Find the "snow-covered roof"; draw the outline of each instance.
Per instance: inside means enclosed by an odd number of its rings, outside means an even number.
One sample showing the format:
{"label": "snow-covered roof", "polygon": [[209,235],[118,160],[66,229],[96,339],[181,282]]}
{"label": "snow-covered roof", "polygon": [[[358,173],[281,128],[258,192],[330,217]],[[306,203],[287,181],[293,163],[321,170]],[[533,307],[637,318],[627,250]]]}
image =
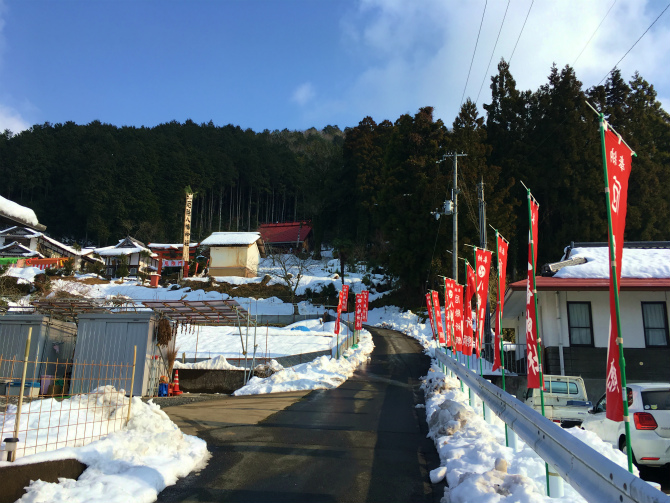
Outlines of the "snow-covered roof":
{"label": "snow-covered roof", "polygon": [[[624,247],[622,263],[622,278],[670,278],[670,249],[664,248],[628,248]],[[601,247],[578,247],[570,249],[566,259],[572,259],[580,257],[586,258],[586,263],[564,267],[557,272],[554,277],[561,278],[609,278],[609,249],[606,245]]]}
{"label": "snow-covered roof", "polygon": [[[35,257],[33,256],[43,257],[42,254],[27,247],[15,241],[11,243],[4,246],[0,247],[0,254],[12,253],[14,256]],[[14,247],[14,251],[10,250]]]}
{"label": "snow-covered roof", "polygon": [[32,226],[40,225],[39,224],[37,217],[35,213],[32,209],[19,205],[19,204],[0,196],[0,213],[6,216],[26,223]]}
{"label": "snow-covered roof", "polygon": [[31,229],[25,227],[13,226],[0,231],[0,235],[10,236],[14,236],[21,235],[21,237],[29,238],[38,237],[42,236],[42,233],[35,230]]}
{"label": "snow-covered roof", "polygon": [[[154,243],[150,243],[146,246],[151,249],[173,249],[178,250],[183,249],[183,244],[179,243],[178,244]],[[197,247],[199,243],[195,243],[191,242],[189,246],[192,247]]]}
{"label": "snow-covered roof", "polygon": [[73,248],[43,234],[40,236],[47,241],[58,247],[59,247],[68,252],[76,256],[82,255],[81,254],[81,253]]}
{"label": "snow-covered roof", "polygon": [[102,257],[107,256],[111,256],[130,255],[136,253],[140,253],[143,251],[150,253],[152,257],[157,257],[157,254],[153,253],[150,249],[146,248],[142,243],[135,239],[130,237],[127,237],[120,240],[116,246],[109,246],[95,249],[95,252]]}
{"label": "snow-covered roof", "polygon": [[239,246],[243,245],[248,246],[259,240],[261,236],[259,232],[215,232],[201,242],[201,245],[214,246]]}

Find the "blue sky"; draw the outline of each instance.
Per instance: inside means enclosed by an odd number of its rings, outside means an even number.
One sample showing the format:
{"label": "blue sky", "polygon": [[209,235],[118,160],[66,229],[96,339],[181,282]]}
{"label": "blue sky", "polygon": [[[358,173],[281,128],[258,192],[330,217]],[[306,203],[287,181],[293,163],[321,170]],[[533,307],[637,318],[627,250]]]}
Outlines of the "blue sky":
{"label": "blue sky", "polygon": [[[368,114],[378,122],[429,105],[436,107],[436,115],[451,126],[460,106],[485,0],[390,0],[104,1],[38,1],[0,0],[0,128],[17,132],[37,123],[73,121],[81,125],[96,120],[117,125],[150,126],[173,120],[233,124],[256,130],[321,128],[329,124],[353,127]],[[535,0],[512,61],[512,72],[520,88],[534,90],[545,81],[553,61],[560,66],[573,63],[585,86],[597,84],[668,3],[664,0]],[[484,103],[490,98],[489,79],[501,57],[509,59],[532,0],[511,0],[497,46],[496,39],[508,3],[504,0],[489,0],[478,46],[465,95]],[[626,78],[637,70],[656,87],[667,111],[670,105],[670,9],[620,65]],[[613,3],[613,8],[582,55],[577,57]]]}

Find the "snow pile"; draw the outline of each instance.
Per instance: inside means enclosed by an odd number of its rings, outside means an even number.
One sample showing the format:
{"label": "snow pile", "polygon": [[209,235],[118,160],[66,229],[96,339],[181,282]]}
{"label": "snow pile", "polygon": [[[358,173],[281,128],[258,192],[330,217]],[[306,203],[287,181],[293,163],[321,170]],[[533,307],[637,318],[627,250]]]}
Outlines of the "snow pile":
{"label": "snow pile", "polygon": [[195,363],[182,363],[178,361],[174,361],[174,369],[199,369],[222,370],[243,370],[243,368],[235,366],[229,363],[224,356],[217,356],[214,358]]}
{"label": "snow pile", "polygon": [[0,196],[0,213],[29,224],[30,225],[35,226],[39,223],[35,212],[31,209],[20,205],[12,201]]}
{"label": "snow pile", "polygon": [[14,277],[19,279],[19,283],[33,283],[36,276],[45,272],[36,267],[10,267],[4,275]]}
{"label": "snow pile", "polygon": [[210,236],[203,240],[200,244],[204,246],[239,246],[244,245],[248,246],[254,243],[260,239],[260,233],[256,232],[213,232]]}
{"label": "snow pile", "polygon": [[[161,409],[151,402],[145,403],[138,398],[133,398],[130,421],[123,428],[87,445],[75,448],[67,447],[56,451],[18,458],[15,464],[24,464],[59,459],[74,458],[89,466],[78,480],[62,479],[57,484],[34,480],[28,488],[27,493],[18,501],[35,503],[59,501],[73,503],[85,502],[124,503],[130,501],[138,503],[155,501],[159,492],[194,470],[204,467],[209,457],[205,442],[195,437],[183,434]],[[107,397],[104,413],[109,415],[110,422],[124,424],[129,400],[112,388],[105,387],[103,395]],[[55,421],[66,416],[46,412],[39,422],[40,426]],[[101,396],[79,396],[70,400],[98,400]],[[69,400],[64,400],[63,410]],[[10,464],[1,461],[0,466]]]}
{"label": "snow pile", "polygon": [[[670,278],[670,249],[644,249],[624,248],[622,262],[622,278]],[[553,277],[566,278],[609,278],[609,247],[585,247],[571,249],[569,257],[571,259],[582,257],[586,259],[586,263],[562,268]]]}
{"label": "snow pile", "polygon": [[[468,396],[460,390],[460,381],[445,376],[442,372],[431,369],[422,385],[426,398],[426,415],[429,427],[429,437],[433,439],[440,457],[442,470],[433,470],[432,478],[437,481],[443,473],[448,483],[443,501],[454,503],[468,503],[474,501],[479,503],[520,502],[547,502],[554,501],[576,503],[585,501],[568,483],[564,484],[565,497],[549,499],[546,495],[546,482],[545,463],[531,448],[520,442],[522,448],[517,453],[505,445],[504,423],[494,416],[490,425],[475,411],[482,411],[481,401],[475,399],[474,408],[470,407]],[[568,432],[624,468],[628,465],[625,455],[602,441],[595,434],[576,428],[569,428]]]}
{"label": "snow pile", "polygon": [[253,377],[245,386],[237,390],[234,394],[238,396],[303,390],[324,389],[334,388],[339,386],[352,376],[357,367],[367,360],[374,347],[370,333],[366,331],[361,331],[358,347],[345,350],[342,354],[342,358],[338,359],[322,356],[309,363],[302,364],[280,370],[266,378]]}

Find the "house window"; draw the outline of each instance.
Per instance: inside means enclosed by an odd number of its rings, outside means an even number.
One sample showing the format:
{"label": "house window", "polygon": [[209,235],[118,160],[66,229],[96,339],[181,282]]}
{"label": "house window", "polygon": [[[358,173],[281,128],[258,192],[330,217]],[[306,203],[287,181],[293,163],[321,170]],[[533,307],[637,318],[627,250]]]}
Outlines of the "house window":
{"label": "house window", "polygon": [[594,346],[591,309],[591,302],[567,302],[568,314],[569,334],[571,346]]}
{"label": "house window", "polygon": [[656,346],[668,346],[668,330],[666,302],[642,302],[643,326],[644,324],[645,342],[647,347]]}
{"label": "house window", "polygon": [[132,275],[136,275],[137,273],[137,268],[130,268],[129,274]]}

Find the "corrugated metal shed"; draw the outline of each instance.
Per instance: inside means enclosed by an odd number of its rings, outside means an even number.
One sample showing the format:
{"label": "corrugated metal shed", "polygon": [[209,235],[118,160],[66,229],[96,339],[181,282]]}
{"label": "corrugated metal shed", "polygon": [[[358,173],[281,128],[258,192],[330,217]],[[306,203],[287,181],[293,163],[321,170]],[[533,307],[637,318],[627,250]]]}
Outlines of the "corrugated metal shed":
{"label": "corrugated metal shed", "polygon": [[0,377],[8,379],[20,379],[22,374],[22,362],[13,363],[5,360],[23,360],[29,327],[32,327],[31,343],[29,353],[29,362],[26,375],[28,379],[37,379],[44,375],[54,375],[56,362],[59,362],[58,369],[59,377],[64,377],[67,365],[60,365],[72,361],[75,345],[77,329],[75,324],[57,320],[38,314],[8,314],[0,318],[0,355],[4,361],[0,363]]}
{"label": "corrugated metal shed", "polygon": [[[132,365],[133,357],[133,348],[137,345],[137,355],[133,396],[155,395],[159,377],[167,373],[155,343],[155,328],[158,319],[154,313],[146,312],[132,313],[100,314],[80,314],[79,319],[77,346],[74,358],[73,383],[72,393],[85,393],[97,386],[99,381],[88,375],[96,369],[83,364],[95,363]],[[118,389],[129,391],[130,381],[112,378],[101,384],[113,385]]]}

